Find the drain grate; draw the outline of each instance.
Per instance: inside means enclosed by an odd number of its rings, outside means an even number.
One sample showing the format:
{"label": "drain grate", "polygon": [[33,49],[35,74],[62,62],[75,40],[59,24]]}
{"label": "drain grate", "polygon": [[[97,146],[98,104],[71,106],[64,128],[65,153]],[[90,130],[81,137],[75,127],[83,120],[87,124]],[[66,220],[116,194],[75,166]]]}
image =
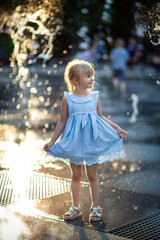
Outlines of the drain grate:
{"label": "drain grate", "polygon": [[137,220],[135,221],[119,227],[108,231],[106,232],[108,233],[124,237],[130,238],[136,240],[159,240],[160,238],[160,212]]}
{"label": "drain grate", "polygon": [[[0,173],[0,204],[1,206],[5,206],[18,203],[22,201],[38,200],[65,193],[70,191],[70,185],[71,181],[53,176],[47,176],[43,174],[35,173],[28,175],[23,178],[18,178],[8,171],[5,171]],[[87,183],[85,185],[85,182],[82,186],[86,185]]]}

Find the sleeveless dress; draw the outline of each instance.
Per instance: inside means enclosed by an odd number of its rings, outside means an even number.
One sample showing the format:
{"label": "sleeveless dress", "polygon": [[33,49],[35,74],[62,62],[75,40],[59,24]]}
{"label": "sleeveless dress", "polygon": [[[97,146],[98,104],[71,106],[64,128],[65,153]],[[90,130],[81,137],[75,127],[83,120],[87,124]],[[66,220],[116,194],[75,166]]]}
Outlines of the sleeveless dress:
{"label": "sleeveless dress", "polygon": [[83,97],[79,97],[67,92],[64,92],[64,96],[66,97],[68,106],[68,112],[69,116],[64,130],[61,136],[60,141],[56,143],[52,146],[47,154],[52,156],[56,158],[61,158],[66,159],[73,163],[77,165],[85,164],[89,166],[93,164],[100,163],[107,161],[113,161],[114,159],[123,158],[125,157],[125,152],[123,146],[123,142],[118,133],[106,122],[100,118],[97,114],[97,103],[99,92],[97,91],[93,91],[88,95]]}

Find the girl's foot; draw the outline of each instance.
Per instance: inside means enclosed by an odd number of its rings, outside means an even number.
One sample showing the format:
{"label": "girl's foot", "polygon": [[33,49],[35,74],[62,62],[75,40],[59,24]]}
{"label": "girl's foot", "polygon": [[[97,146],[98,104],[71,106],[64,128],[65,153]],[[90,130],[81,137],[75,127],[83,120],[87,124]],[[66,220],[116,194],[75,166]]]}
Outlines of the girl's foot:
{"label": "girl's foot", "polygon": [[82,215],[81,211],[81,207],[80,206],[78,207],[72,206],[74,207],[70,208],[70,210],[66,213],[65,213],[63,217],[65,221],[66,220],[68,220],[66,221],[71,220],[77,217]]}
{"label": "girl's foot", "polygon": [[102,216],[102,209],[99,205],[98,207],[93,207],[91,208],[91,212],[89,216],[89,220],[92,222],[98,221],[101,220]]}

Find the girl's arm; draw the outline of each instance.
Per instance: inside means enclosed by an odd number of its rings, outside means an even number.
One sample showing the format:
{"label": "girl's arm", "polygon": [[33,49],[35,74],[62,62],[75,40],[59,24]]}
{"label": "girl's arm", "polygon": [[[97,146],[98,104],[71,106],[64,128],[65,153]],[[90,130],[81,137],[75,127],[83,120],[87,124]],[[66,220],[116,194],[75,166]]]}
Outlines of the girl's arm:
{"label": "girl's arm", "polygon": [[102,114],[100,103],[100,97],[98,97],[97,106],[97,113],[99,117],[100,117],[105,121],[113,128],[117,131],[120,136],[120,138],[126,138],[128,137],[128,133],[121,128],[116,124],[104,116]]}
{"label": "girl's arm", "polygon": [[60,119],[57,124],[55,130],[51,139],[49,143],[45,144],[46,145],[42,148],[46,151],[49,151],[50,148],[56,141],[62,133],[64,131],[68,118],[68,108],[67,101],[65,97],[64,96],[62,100],[61,111],[61,115]]}

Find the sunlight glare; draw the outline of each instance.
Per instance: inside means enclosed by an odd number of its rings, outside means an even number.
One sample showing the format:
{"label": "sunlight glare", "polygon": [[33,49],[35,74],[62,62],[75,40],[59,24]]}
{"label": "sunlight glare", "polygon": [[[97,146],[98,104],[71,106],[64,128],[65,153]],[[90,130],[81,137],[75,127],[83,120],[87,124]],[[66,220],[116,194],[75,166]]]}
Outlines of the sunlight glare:
{"label": "sunlight glare", "polygon": [[[5,168],[7,168],[10,170],[9,173],[11,180],[12,186],[16,191],[15,198],[17,203],[22,203],[26,201],[26,197],[28,186],[29,186],[30,176],[33,172],[34,171],[40,169],[42,164],[44,164],[46,160],[44,152],[42,150],[42,146],[44,145],[44,141],[42,140],[38,140],[37,134],[30,130],[25,132],[25,133],[20,132],[16,134],[16,129],[12,127],[10,129],[6,124],[6,127],[3,126],[3,131],[5,132],[4,141],[1,141],[0,148],[0,150],[4,152],[3,159],[1,159],[1,162],[5,164]],[[18,137],[20,144],[16,143]]]}

